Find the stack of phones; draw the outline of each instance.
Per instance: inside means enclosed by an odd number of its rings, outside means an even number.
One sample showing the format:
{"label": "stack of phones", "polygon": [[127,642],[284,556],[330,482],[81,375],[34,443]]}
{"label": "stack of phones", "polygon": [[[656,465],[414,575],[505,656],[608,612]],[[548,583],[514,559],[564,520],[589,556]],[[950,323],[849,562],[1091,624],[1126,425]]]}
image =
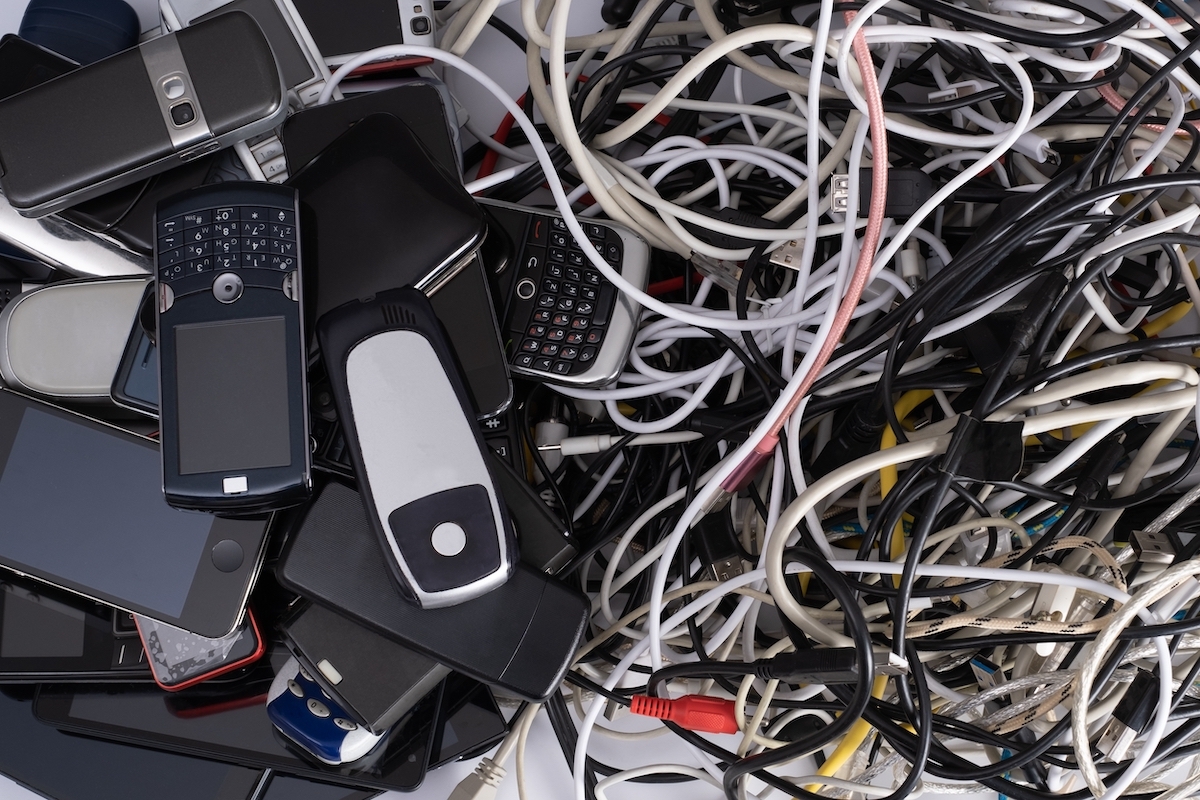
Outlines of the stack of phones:
{"label": "stack of phones", "polygon": [[[559,219],[549,212],[472,199],[461,186],[457,131],[445,85],[424,76],[395,81],[390,88],[308,109],[336,62],[380,43],[433,40],[431,3],[407,3],[386,26],[307,25],[328,10],[300,0],[160,0],[164,35],[83,68],[9,36],[0,57],[32,65],[22,84],[0,91],[0,188],[15,219],[78,228],[74,250],[50,260],[31,238],[25,252],[47,263],[39,288],[19,285],[0,319],[0,487],[6,522],[0,536],[0,740],[0,772],[47,796],[71,800],[121,768],[120,797],[141,797],[164,780],[186,780],[196,798],[355,797],[416,787],[429,767],[485,751],[507,732],[492,691],[539,702],[556,690],[585,630],[588,604],[582,593],[551,576],[577,553],[563,523],[530,486],[515,409],[536,381],[593,387],[612,380],[631,343],[638,311],[584,264]],[[631,232],[607,222],[590,226],[589,237],[633,282],[645,282],[648,248]],[[88,235],[148,264],[150,276],[104,276],[77,266],[90,256]],[[87,786],[76,785],[48,767],[55,758],[112,764]],[[395,3],[355,0],[361,13],[340,20],[394,17]],[[0,235],[21,246],[25,229],[0,214]],[[61,122],[67,107],[85,115],[91,128]]]}

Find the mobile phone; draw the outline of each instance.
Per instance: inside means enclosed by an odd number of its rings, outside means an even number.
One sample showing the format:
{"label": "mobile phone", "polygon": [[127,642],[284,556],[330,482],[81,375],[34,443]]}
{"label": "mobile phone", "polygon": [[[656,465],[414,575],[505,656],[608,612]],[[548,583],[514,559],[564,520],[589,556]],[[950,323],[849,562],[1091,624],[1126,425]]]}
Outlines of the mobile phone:
{"label": "mobile phone", "polygon": [[6,385],[23,392],[60,401],[93,403],[110,400],[112,376],[118,366],[127,336],[129,321],[134,317],[148,281],[145,277],[86,279],[54,283],[20,294],[0,312],[0,375]]}
{"label": "mobile phone", "polygon": [[336,4],[314,0],[294,0],[295,6],[313,34],[317,48],[331,64],[342,64],[356,54],[382,46],[400,44],[413,44],[435,46],[435,37],[432,2],[424,0],[343,0]]}
{"label": "mobile phone", "polygon": [[162,494],[159,448],[156,442],[6,390],[0,390],[0,505],[5,511],[4,533],[0,537],[0,565],[83,596],[214,638],[228,634],[239,622],[260,563],[267,524],[267,518],[228,519],[176,510],[167,505]]}
{"label": "mobile phone", "polygon": [[213,677],[224,674],[253,662],[263,655],[265,647],[252,612],[248,609],[242,623],[228,636],[217,638],[202,637],[187,631],[138,615],[133,615],[155,682],[166,691],[178,691]]}
{"label": "mobile phone", "polygon": [[[262,769],[198,758],[64,733],[38,720],[33,713],[33,687],[4,686],[0,693],[0,773],[47,800],[162,800],[165,787],[170,787],[172,796],[178,800],[250,800],[267,779]],[[11,798],[10,786],[0,784],[0,795]]]}
{"label": "mobile phone", "polygon": [[287,90],[296,92],[303,105],[310,105],[321,92],[330,73],[308,27],[290,0],[159,0],[160,17],[165,31],[179,31],[237,10],[246,13],[259,25],[279,63],[284,86]]}
{"label": "mobile phone", "polygon": [[120,406],[157,418],[158,414],[158,358],[153,336],[156,323],[157,289],[155,282],[149,281],[146,286],[139,304],[138,313],[134,315],[110,390],[113,402]]}
{"label": "mobile phone", "polygon": [[156,255],[158,295],[157,333],[163,486],[168,503],[178,508],[245,513],[282,508],[305,501],[311,491],[305,340],[302,318],[301,259],[298,246],[296,193],[291,188],[245,181],[200,187],[160,203],[156,216]]}
{"label": "mobile phone", "polygon": [[41,46],[21,38],[15,34],[9,33],[0,38],[0,99],[6,98],[75,69],[78,65],[74,62]]}
{"label": "mobile phone", "polygon": [[398,587],[411,600],[426,609],[455,605],[485,595],[502,585],[513,571],[516,542],[502,501],[484,459],[484,444],[474,422],[474,414],[451,350],[425,296],[414,288],[383,291],[369,300],[348,303],[325,314],[317,324],[318,341],[352,463],[356,470],[372,527],[390,557],[386,560]]}
{"label": "mobile phone", "polygon": [[353,720],[334,698],[326,694],[294,657],[285,662],[268,692],[267,713],[273,724],[287,739],[324,764],[339,765],[358,761],[368,755],[382,740],[387,729],[376,734]]}
{"label": "mobile phone", "polygon": [[280,629],[298,663],[325,692],[338,701],[350,717],[370,732],[384,732],[449,675],[449,669],[422,655],[320,605],[305,603],[280,624]]}
{"label": "mobile phone", "polygon": [[144,682],[151,677],[144,652],[136,636],[118,636],[114,624],[114,609],[18,577],[5,575],[0,581],[0,683],[49,682]]}
{"label": "mobile phone", "polygon": [[[449,121],[453,118],[447,112],[453,102],[443,82],[424,77],[399,80],[395,86],[304,109],[290,115],[283,124],[281,136],[289,172],[296,173],[357,122],[373,113],[390,113],[405,123],[427,148],[436,161],[452,174],[459,174],[460,155],[458,126]],[[340,8],[318,1],[313,4],[340,18],[349,18]]]}
{"label": "mobile phone", "polygon": [[[338,766],[322,764],[298,752],[273,726],[266,712],[267,683],[255,704],[221,704],[221,688],[208,683],[193,688],[208,700],[211,713],[182,716],[170,710],[172,704],[190,692],[166,695],[156,687],[112,687],[112,692],[83,686],[42,686],[35,704],[35,712],[40,720],[68,731],[250,766],[272,768],[289,774],[357,787],[412,791],[420,784],[426,770],[430,743],[437,725],[438,698],[433,694],[420,703],[388,733],[372,758]],[[271,674],[278,674],[290,657],[285,648],[276,648],[261,666]],[[258,666],[250,668],[253,676],[259,672]],[[237,683],[227,687],[236,694]]]}
{"label": "mobile phone", "polygon": [[475,600],[446,608],[420,609],[399,595],[367,517],[363,499],[354,489],[332,481],[321,489],[289,537],[274,572],[278,580],[287,588],[470,677],[538,703],[558,688],[586,627],[589,603],[581,593],[521,562],[504,585]]}
{"label": "mobile phone", "polygon": [[[637,329],[641,307],[620,292],[586,259],[558,213],[489,200],[481,200],[517,245],[516,268],[504,277],[509,292],[501,326],[512,373],[544,382],[581,387],[598,387],[612,382],[619,376]],[[588,220],[582,223],[590,241],[625,279],[644,290],[648,277],[649,248],[645,240],[629,229],[614,222]]]}
{"label": "mobile phone", "polygon": [[316,267],[306,277],[315,286],[312,320],[345,303],[389,289],[411,286],[431,295],[472,262],[487,231],[482,212],[454,174],[441,166],[410,128],[391,114],[371,114],[352,126],[286,183],[299,191],[302,214],[311,216],[314,224],[301,227],[306,259]]}
{"label": "mobile phone", "polygon": [[[388,143],[386,125],[373,120],[368,131],[351,136],[346,132],[374,113],[387,113],[402,121],[448,175],[459,176],[458,147],[446,109],[450,107],[443,83],[417,78],[392,88],[304,110],[289,117],[282,130],[290,170],[296,172],[331,147],[330,157],[339,158],[337,148],[355,148],[345,156],[352,159],[375,152],[383,165],[395,157],[395,145]],[[291,182],[301,188],[302,198],[323,230],[315,245],[318,249],[316,291],[319,314],[335,303],[404,285],[393,260],[383,256],[384,248],[365,247],[350,235],[336,233],[350,228],[365,214],[403,219],[408,212],[407,200],[389,185],[381,186],[371,197],[346,196],[343,191],[303,174]],[[503,411],[510,404],[513,390],[503,349],[489,277],[504,267],[491,256],[492,242],[503,239],[490,227],[477,257],[430,295],[436,316],[443,322],[462,369],[479,417],[491,417]],[[355,259],[340,259],[335,255],[339,246],[356,248]],[[397,246],[402,233],[379,231]],[[337,141],[345,133],[349,143]],[[418,275],[407,281],[416,284]]]}
{"label": "mobile phone", "polygon": [[25,216],[43,216],[276,127],[288,110],[278,65],[259,26],[246,14],[228,13],[189,28],[145,42],[138,47],[70,72],[0,102],[0,159],[4,168],[0,183],[7,201]]}

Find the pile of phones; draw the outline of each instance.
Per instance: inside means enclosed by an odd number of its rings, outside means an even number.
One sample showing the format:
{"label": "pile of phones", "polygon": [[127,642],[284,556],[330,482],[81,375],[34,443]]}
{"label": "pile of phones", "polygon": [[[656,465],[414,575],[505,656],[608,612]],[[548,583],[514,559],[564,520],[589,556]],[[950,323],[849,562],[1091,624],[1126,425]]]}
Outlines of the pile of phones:
{"label": "pile of phones", "polygon": [[[338,5],[336,20],[388,19],[388,24],[333,24],[324,3],[291,0],[161,0],[162,31],[136,47],[82,66],[12,36],[0,41],[0,60],[15,79],[0,85],[0,237],[15,246],[18,276],[0,317],[0,640],[0,772],[50,797],[80,798],[109,775],[123,798],[147,796],[162,781],[187,781],[195,798],[360,797],[380,789],[412,790],[428,768],[493,747],[507,729],[492,692],[536,703],[556,691],[585,630],[589,603],[579,589],[552,577],[577,551],[562,521],[533,489],[516,411],[537,382],[594,387],[613,380],[628,351],[639,311],[584,261],[561,221],[550,212],[472,198],[462,187],[454,105],[442,83],[395,63],[389,88],[313,106],[332,65],[379,43],[433,41],[432,4],[365,1]],[[595,223],[587,236],[630,281],[645,283],[649,248],[638,236],[612,223]],[[45,768],[55,758],[111,764],[84,788]],[[138,763],[118,780],[115,764]]]}

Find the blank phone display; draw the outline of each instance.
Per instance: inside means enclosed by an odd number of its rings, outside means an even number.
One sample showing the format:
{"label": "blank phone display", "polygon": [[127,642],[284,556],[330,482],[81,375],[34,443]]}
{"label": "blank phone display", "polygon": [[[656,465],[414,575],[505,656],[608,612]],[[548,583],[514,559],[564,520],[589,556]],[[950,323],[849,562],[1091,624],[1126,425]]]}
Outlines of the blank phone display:
{"label": "blank phone display", "polygon": [[2,585],[6,593],[2,620],[4,636],[0,641],[0,658],[78,658],[84,654],[86,618],[84,612],[46,598],[30,595],[7,585]]}
{"label": "blank phone display", "polygon": [[162,496],[160,460],[155,448],[143,447],[107,433],[34,408],[25,408],[0,480],[0,505],[5,511],[5,522],[0,541],[0,561],[13,567],[54,574],[70,582],[176,617],[182,612],[215,517],[182,512],[169,507]]}
{"label": "blank phone display", "polygon": [[175,328],[178,404],[179,468],[181,475],[286,466],[291,464],[286,344],[287,327],[283,316],[234,321],[181,325]]}

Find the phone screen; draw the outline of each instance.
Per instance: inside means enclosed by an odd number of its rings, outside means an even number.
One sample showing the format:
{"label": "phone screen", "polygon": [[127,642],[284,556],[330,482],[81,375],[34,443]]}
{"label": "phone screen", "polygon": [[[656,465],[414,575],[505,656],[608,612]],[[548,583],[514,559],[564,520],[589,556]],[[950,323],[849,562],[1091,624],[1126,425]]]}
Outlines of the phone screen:
{"label": "phone screen", "polygon": [[[245,800],[261,780],[261,770],[65,734],[37,720],[32,712],[32,689],[22,694],[23,687],[4,687],[0,697],[0,772],[33,791],[58,800],[161,800],[166,792],[174,800]],[[8,795],[0,785],[0,795]]]}
{"label": "phone screen", "polygon": [[[184,513],[168,506],[161,492],[161,468],[157,449],[34,407],[24,405],[12,394],[0,394],[0,413],[9,423],[0,438],[12,437],[0,478],[0,505],[5,511],[5,535],[0,536],[0,561],[17,569],[55,576],[64,581],[175,618],[180,618],[215,519],[212,515]],[[5,449],[0,441],[0,458]]]}
{"label": "phone screen", "polygon": [[261,318],[179,325],[174,328],[176,362],[179,470],[182,475],[290,466],[291,444],[286,319],[280,316]]}

